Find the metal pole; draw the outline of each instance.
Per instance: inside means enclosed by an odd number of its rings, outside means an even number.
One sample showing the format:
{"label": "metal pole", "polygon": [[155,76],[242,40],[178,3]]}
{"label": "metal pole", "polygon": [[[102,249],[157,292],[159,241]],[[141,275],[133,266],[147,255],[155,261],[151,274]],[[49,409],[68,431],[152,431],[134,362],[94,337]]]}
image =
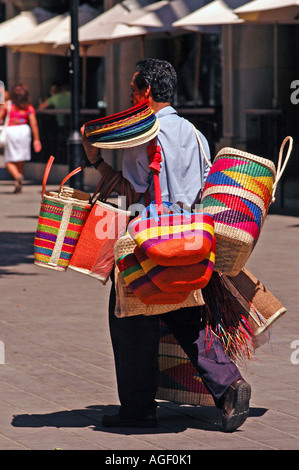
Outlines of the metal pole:
{"label": "metal pole", "polygon": [[[84,151],[81,138],[80,127],[80,106],[79,71],[79,53],[78,30],[78,0],[70,0],[71,33],[69,69],[71,89],[71,123],[70,134],[68,140],[68,159],[70,172],[84,163]],[[71,186],[77,189],[83,189],[83,170],[71,178]]]}

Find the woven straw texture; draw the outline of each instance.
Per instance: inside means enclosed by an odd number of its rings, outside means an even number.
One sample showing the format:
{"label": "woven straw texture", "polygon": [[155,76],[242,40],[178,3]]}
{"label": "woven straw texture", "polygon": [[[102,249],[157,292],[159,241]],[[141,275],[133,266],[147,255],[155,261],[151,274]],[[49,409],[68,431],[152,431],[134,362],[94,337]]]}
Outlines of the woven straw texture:
{"label": "woven straw texture", "polygon": [[[82,199],[79,199],[80,194],[71,191],[67,191],[68,195],[54,192],[49,192],[44,195],[42,200],[37,228],[34,243],[34,248],[35,264],[40,266],[62,271],[66,270],[68,266],[76,245],[81,233],[90,211],[89,195],[85,193],[81,193]],[[77,197],[72,198],[72,194]]]}
{"label": "woven straw texture", "polygon": [[148,99],[137,105],[122,112],[110,116],[87,122],[85,125],[85,133],[87,138],[91,145],[102,148],[108,148],[113,149],[134,147],[150,141],[158,134],[160,127],[159,121],[152,110],[148,105]]}
{"label": "woven straw texture", "polygon": [[[194,290],[185,297],[185,300],[179,303],[169,303],[169,294],[165,294],[168,299],[168,303],[151,305],[147,305],[138,298],[128,286],[118,268],[116,264],[115,271],[115,281],[117,296],[117,306],[115,310],[116,316],[121,317],[140,315],[150,315],[161,314],[182,308],[192,306],[199,306],[204,304],[201,292],[201,290]],[[120,238],[116,243],[114,249],[115,258],[116,260],[132,253],[136,245],[130,236],[127,235]]]}
{"label": "woven straw texture", "polygon": [[270,204],[272,200],[272,190],[276,174],[275,166],[271,161],[236,149],[224,148],[216,156],[206,182],[203,193],[202,202],[204,210],[212,215],[214,219],[215,234],[217,242],[217,248],[215,270],[233,276],[238,274],[245,264],[257,241]]}
{"label": "woven straw texture", "polygon": [[214,400],[203,383],[198,373],[178,343],[165,324],[161,320],[160,331],[159,354],[159,386],[156,398],[183,404],[207,406],[214,406]]}
{"label": "woven straw texture", "polygon": [[90,212],[79,240],[74,251],[69,267],[71,269],[93,277],[99,280],[105,285],[113,268],[114,264],[114,246],[118,238],[124,235],[129,218],[130,213],[116,207],[111,204],[100,201],[96,201]]}
{"label": "woven straw texture", "polygon": [[131,236],[139,247],[144,251],[149,258],[153,260],[156,264],[164,266],[176,266],[191,265],[199,262],[205,259],[210,253],[214,237],[214,226],[213,217],[207,213],[188,213],[187,217],[184,213],[176,214],[178,213],[167,212],[156,218],[149,211],[149,215],[145,212],[131,221],[128,226],[128,231]]}
{"label": "woven straw texture", "polygon": [[256,338],[267,330],[278,319],[288,311],[281,303],[258,279],[245,268],[236,276],[231,278],[225,276],[226,283],[231,293],[237,300],[244,309],[246,309],[249,323],[253,331],[254,337]]}
{"label": "woven straw texture", "polygon": [[158,265],[151,259],[137,246],[134,251],[135,256],[149,279],[161,290],[169,293],[179,291],[188,291],[196,289],[201,289],[205,287],[209,281],[213,271],[215,261],[216,239],[214,238],[211,251],[205,259],[198,263],[188,266],[164,266]]}

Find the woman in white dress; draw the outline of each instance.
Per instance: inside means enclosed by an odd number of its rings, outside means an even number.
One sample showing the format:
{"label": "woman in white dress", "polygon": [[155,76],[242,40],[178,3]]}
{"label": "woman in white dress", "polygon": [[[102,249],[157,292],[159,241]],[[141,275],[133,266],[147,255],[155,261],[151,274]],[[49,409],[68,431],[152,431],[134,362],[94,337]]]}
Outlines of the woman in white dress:
{"label": "woman in white dress", "polygon": [[5,163],[7,171],[11,174],[15,181],[15,187],[14,192],[17,193],[21,192],[23,179],[23,162],[31,160],[31,140],[33,134],[33,147],[35,152],[39,152],[42,148],[39,136],[39,131],[34,107],[30,104],[28,87],[21,83],[14,86],[10,94],[10,100],[0,107],[0,119],[4,120],[7,114],[9,114],[8,126],[6,130],[6,140],[4,150]]}

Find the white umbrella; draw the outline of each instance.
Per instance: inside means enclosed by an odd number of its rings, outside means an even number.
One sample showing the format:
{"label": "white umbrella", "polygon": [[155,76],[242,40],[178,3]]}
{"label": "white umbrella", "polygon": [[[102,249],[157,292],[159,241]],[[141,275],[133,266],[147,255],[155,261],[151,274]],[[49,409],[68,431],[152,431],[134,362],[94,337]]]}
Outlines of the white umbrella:
{"label": "white umbrella", "polygon": [[15,37],[26,33],[39,24],[49,19],[55,15],[41,8],[37,7],[30,11],[23,11],[18,15],[1,23],[0,26],[0,46],[6,46],[7,42],[12,41]]}
{"label": "white umbrella", "polygon": [[234,10],[235,13],[241,18],[247,21],[250,21],[262,23],[276,23],[287,24],[298,23],[299,17],[299,0],[254,0],[245,5]]}
{"label": "white umbrella", "polygon": [[221,25],[228,24],[241,23],[245,20],[240,19],[238,15],[222,0],[214,0],[213,2],[201,8],[179,20],[173,23],[173,26],[177,27],[181,27],[191,29],[195,26],[202,25]]}
{"label": "white umbrella", "polygon": [[[132,17],[128,19],[128,24],[132,26],[139,26],[157,28],[162,28],[166,31],[171,31],[175,30],[173,23],[178,20],[196,10],[200,7],[206,4],[205,0],[162,0],[151,6],[144,7],[138,14],[132,15]],[[198,27],[197,30],[201,30]]]}
{"label": "white umbrella", "polygon": [[[152,4],[148,4],[148,0],[125,0],[98,16],[96,18],[80,28],[78,36],[80,45],[97,44],[122,40],[128,38],[137,37],[141,37],[147,34],[164,32],[173,29],[170,23],[157,25],[131,25],[132,21],[148,12],[154,11],[168,4],[168,0],[164,0]],[[61,46],[67,42],[65,37],[55,42],[57,46]]]}
{"label": "white umbrella", "polygon": [[[47,21],[32,28],[28,31],[8,41],[6,45],[12,48],[16,51],[36,53],[40,54],[59,55],[64,55],[68,52],[71,36],[71,22],[70,13],[64,13],[66,14],[57,15]],[[80,27],[90,21],[99,14],[98,10],[92,8],[88,5],[81,5],[78,10],[78,23]],[[53,48],[54,44],[62,38],[65,38],[64,46]],[[103,55],[104,51],[103,48],[99,48],[95,51],[93,51],[93,55]],[[81,54],[82,54],[87,52],[81,50]]]}

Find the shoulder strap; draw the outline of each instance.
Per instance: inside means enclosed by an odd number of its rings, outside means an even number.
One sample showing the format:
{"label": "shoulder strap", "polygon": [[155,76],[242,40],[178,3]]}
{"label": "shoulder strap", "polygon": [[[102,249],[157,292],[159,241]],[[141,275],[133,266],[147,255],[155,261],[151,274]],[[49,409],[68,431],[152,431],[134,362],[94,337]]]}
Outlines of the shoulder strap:
{"label": "shoulder strap", "polygon": [[192,123],[193,129],[194,131],[200,147],[202,153],[208,166],[209,166],[211,169],[212,165],[208,158],[207,157],[206,153],[203,146],[202,142],[198,133],[197,130],[193,124]]}

